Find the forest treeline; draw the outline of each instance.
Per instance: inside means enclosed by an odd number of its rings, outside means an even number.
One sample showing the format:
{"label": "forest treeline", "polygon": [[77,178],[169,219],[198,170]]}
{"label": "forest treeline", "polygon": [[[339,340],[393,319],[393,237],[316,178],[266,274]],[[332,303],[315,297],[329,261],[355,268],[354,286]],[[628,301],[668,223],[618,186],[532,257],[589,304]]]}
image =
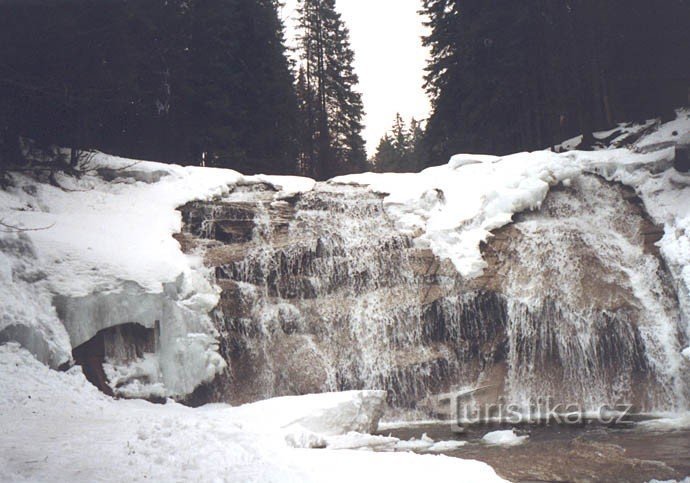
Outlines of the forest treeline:
{"label": "forest treeline", "polygon": [[362,99],[354,90],[357,80],[352,67],[353,54],[348,41],[348,32],[335,9],[334,0],[301,0],[301,60],[293,66],[286,51],[278,0],[11,0],[0,3],[0,145],[3,161],[21,159],[20,139],[29,138],[42,145],[61,145],[74,150],[95,149],[127,157],[227,167],[248,173],[304,174],[321,178],[364,168],[366,157],[361,133]]}
{"label": "forest treeline", "polygon": [[[364,110],[347,29],[336,9],[335,0],[300,0],[299,5],[299,40],[295,56],[286,50],[279,0],[6,0],[0,3],[0,160],[4,166],[23,162],[22,140],[70,148],[75,155],[64,163],[76,163],[80,150],[96,149],[126,157],[233,168],[245,173],[298,174],[321,178],[369,169],[361,133]],[[372,161],[374,170],[409,171],[444,162],[455,152],[505,153],[546,147],[574,134],[585,132],[582,148],[587,148],[592,131],[612,126],[616,122],[670,114],[674,106],[687,101],[690,58],[689,0],[420,0],[420,8],[428,19],[429,35],[422,40],[432,51],[426,74],[426,89],[432,101],[432,114],[428,120],[394,121],[392,131],[384,136]]]}
{"label": "forest treeline", "polygon": [[425,147],[428,164],[440,164],[454,153],[467,152],[499,154],[545,148],[580,133],[585,134],[581,148],[591,147],[593,131],[611,128],[616,123],[673,115],[673,108],[688,103],[690,80],[690,0],[423,0],[423,11],[428,17],[429,35],[423,40],[431,50],[432,58],[427,70],[426,87],[432,102],[432,113],[426,126]]}

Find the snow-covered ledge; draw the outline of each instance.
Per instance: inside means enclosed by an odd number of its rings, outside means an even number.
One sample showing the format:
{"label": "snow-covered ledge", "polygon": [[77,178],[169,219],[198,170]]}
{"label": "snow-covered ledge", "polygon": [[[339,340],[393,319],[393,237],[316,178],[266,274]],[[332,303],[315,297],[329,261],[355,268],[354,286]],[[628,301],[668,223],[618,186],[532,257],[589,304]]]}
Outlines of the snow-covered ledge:
{"label": "snow-covered ledge", "polygon": [[[57,175],[61,188],[34,180],[19,173],[14,175],[14,186],[0,192],[0,218],[5,223],[29,230],[22,233],[0,233],[0,278],[13,282],[9,291],[3,291],[4,314],[0,321],[0,342],[14,339],[30,350],[43,362],[55,368],[69,361],[73,349],[92,339],[105,329],[131,323],[156,332],[155,357],[129,370],[134,373],[147,366],[150,387],[130,388],[129,395],[166,397],[188,395],[200,384],[210,380],[226,366],[218,351],[216,333],[209,315],[218,302],[219,290],[208,282],[210,278],[200,259],[183,253],[173,235],[181,231],[182,223],[177,207],[194,200],[203,200],[229,193],[237,184],[269,182],[262,178],[245,177],[231,170],[185,167],[137,161],[96,154],[81,178]],[[314,181],[286,177],[286,190],[310,189]]]}

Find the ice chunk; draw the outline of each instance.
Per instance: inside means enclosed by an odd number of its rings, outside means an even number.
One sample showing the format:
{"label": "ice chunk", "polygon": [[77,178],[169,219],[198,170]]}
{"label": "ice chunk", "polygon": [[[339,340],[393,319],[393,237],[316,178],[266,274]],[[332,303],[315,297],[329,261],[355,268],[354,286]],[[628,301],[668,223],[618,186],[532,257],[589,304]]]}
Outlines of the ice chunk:
{"label": "ice chunk", "polygon": [[453,451],[467,444],[467,441],[440,441],[435,443],[428,447],[426,451],[431,452],[444,452]]}
{"label": "ice chunk", "polygon": [[502,446],[513,446],[521,444],[527,440],[529,436],[527,435],[518,436],[513,429],[509,430],[503,430],[490,432],[485,435],[482,439],[486,444]]}
{"label": "ice chunk", "polygon": [[327,447],[330,449],[370,449],[379,451],[386,450],[393,450],[400,439],[378,435],[364,434],[356,432],[349,432],[343,435],[329,437],[327,441]]}
{"label": "ice chunk", "polygon": [[420,439],[413,438],[407,441],[399,441],[396,445],[396,450],[407,451],[420,451],[429,450],[434,444],[434,442],[425,432]]}
{"label": "ice chunk", "polygon": [[293,428],[297,431],[309,431],[324,436],[344,435],[350,432],[374,433],[386,406],[386,391],[349,391],[347,392],[327,393],[304,396],[289,396],[252,403],[233,409],[233,415],[258,428],[280,428],[288,433]]}

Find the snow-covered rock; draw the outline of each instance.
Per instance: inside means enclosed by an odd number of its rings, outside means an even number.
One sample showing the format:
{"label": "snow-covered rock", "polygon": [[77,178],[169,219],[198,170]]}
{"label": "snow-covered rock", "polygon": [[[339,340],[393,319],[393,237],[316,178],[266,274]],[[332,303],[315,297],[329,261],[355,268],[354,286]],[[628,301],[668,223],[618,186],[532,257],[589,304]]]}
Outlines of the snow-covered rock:
{"label": "snow-covered rock", "polygon": [[14,174],[15,187],[0,191],[0,222],[29,231],[0,230],[0,277],[4,282],[0,297],[4,309],[0,321],[0,342],[14,339],[30,350],[42,361],[56,367],[70,360],[71,350],[95,336],[101,330],[127,323],[136,323],[148,329],[158,328],[159,346],[156,355],[161,378],[148,385],[131,385],[127,396],[182,396],[191,393],[199,384],[209,381],[226,366],[218,354],[215,330],[208,314],[218,303],[219,290],[210,283],[208,273],[200,258],[183,253],[173,235],[181,230],[182,222],[178,207],[188,202],[228,194],[239,184],[274,183],[280,191],[275,197],[292,195],[313,188],[314,180],[296,177],[244,176],[231,170],[185,167],[124,159],[97,153],[91,159],[83,176],[78,178],[58,174],[57,179],[63,188],[34,181],[20,174]]}

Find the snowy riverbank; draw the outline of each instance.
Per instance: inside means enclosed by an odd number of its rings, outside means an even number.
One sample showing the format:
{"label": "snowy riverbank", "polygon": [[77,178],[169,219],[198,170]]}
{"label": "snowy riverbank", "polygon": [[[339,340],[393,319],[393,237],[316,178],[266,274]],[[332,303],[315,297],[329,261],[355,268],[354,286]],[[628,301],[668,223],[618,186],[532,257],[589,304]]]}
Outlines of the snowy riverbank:
{"label": "snowy riverbank", "polygon": [[[156,405],[143,401],[117,401],[104,395],[86,381],[78,368],[62,373],[50,370],[17,345],[0,345],[0,481],[255,481],[259,482],[316,481],[442,481],[450,475],[461,475],[463,481],[502,481],[487,464],[443,456],[406,453],[361,451],[380,445],[382,439],[395,446],[395,438],[374,437],[355,432],[370,429],[380,415],[383,394],[376,392],[356,392],[275,399],[237,408],[221,405],[192,409],[172,402]],[[299,446],[327,446],[322,449],[304,449]],[[335,449],[339,447],[361,450]]]}

